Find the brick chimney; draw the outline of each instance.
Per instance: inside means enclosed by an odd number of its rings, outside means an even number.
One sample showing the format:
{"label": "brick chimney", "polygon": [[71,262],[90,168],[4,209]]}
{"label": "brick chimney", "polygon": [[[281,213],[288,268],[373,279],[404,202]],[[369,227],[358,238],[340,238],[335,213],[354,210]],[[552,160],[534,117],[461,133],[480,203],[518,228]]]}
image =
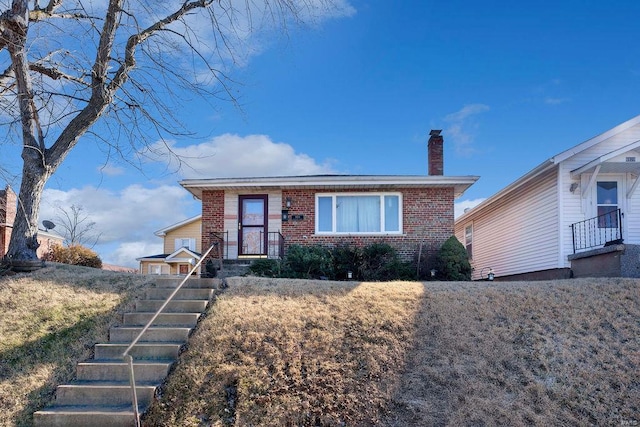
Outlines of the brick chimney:
{"label": "brick chimney", "polygon": [[430,131],[430,137],[428,141],[428,175],[444,175],[443,145],[443,138],[441,135],[441,130],[436,130],[434,129]]}

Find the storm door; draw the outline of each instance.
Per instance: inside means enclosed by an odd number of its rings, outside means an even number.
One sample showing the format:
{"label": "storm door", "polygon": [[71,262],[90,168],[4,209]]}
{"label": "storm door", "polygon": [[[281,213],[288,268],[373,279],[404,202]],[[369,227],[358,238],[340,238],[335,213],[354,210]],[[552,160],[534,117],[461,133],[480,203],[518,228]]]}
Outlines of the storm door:
{"label": "storm door", "polygon": [[248,195],[244,196],[239,196],[239,216],[238,231],[239,255],[252,256],[257,256],[266,255],[267,245],[267,195]]}
{"label": "storm door", "polygon": [[615,179],[605,180],[598,180],[596,184],[596,205],[597,227],[598,238],[603,242],[610,242],[621,238],[620,232],[621,225],[620,223],[621,219],[620,212],[622,199],[621,194],[622,181]]}

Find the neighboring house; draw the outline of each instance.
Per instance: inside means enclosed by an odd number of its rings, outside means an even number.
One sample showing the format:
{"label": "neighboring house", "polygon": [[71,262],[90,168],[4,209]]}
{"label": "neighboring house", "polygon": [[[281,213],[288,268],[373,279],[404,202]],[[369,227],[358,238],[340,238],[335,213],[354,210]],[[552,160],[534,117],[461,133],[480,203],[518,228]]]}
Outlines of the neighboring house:
{"label": "neighboring house", "polygon": [[155,233],[158,236],[163,238],[163,253],[155,255],[137,258],[140,264],[139,272],[143,274],[184,275],[190,271],[193,262],[197,262],[201,256],[201,216],[198,215],[160,230]]}
{"label": "neighboring house", "polygon": [[640,277],[640,189],[640,115],[604,133],[567,150],[547,160],[508,186],[458,218],[455,224],[455,234],[467,248],[474,270],[473,279],[486,279],[491,268],[496,278],[523,279],[546,279],[591,276],[617,276]]}
{"label": "neighboring house", "polygon": [[[462,195],[478,178],[474,176],[444,176],[443,151],[443,138],[438,131],[431,131],[428,147],[428,175],[412,176],[380,175],[334,175],[193,179],[182,180],[180,184],[202,202],[201,237],[189,251],[172,246],[173,238],[165,239],[165,254],[140,259],[142,270],[174,274],[180,270],[164,266],[170,258],[185,258],[198,255],[214,245],[213,258],[235,259],[250,258],[281,258],[290,244],[333,246],[337,244],[365,245],[375,242],[386,242],[395,247],[403,259],[412,259],[422,244],[424,254],[434,253],[454,232],[454,200]],[[176,233],[174,238],[196,238],[194,225],[194,234]],[[164,231],[175,233],[181,228],[176,225]]]}
{"label": "neighboring house", "polygon": [[[4,258],[8,250],[13,226],[17,212],[17,194],[7,185],[4,190],[0,190],[0,259]],[[62,236],[48,231],[38,230],[37,238],[39,246],[36,252],[37,256],[41,259],[48,253],[54,245],[61,245],[65,239]]]}

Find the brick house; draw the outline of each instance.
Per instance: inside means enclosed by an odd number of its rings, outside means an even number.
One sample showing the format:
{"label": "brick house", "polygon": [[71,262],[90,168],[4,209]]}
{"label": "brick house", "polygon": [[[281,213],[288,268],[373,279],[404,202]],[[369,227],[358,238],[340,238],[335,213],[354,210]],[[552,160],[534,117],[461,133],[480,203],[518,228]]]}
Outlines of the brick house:
{"label": "brick house", "polygon": [[[4,190],[0,190],[0,259],[4,258],[8,250],[18,205],[16,193],[7,185]],[[64,239],[58,234],[47,231],[39,230],[38,232],[37,239],[40,245],[36,251],[38,258],[43,258],[51,249],[56,244],[62,244]]]}
{"label": "brick house", "polygon": [[202,201],[200,248],[208,248],[215,244],[215,255],[227,259],[281,257],[291,244],[331,246],[342,243],[353,245],[365,245],[376,242],[386,242],[395,247],[402,258],[407,260],[412,258],[421,244],[426,253],[436,251],[454,232],[454,200],[462,195],[479,177],[473,176],[444,176],[443,139],[439,130],[431,130],[428,146],[428,175],[331,175],[190,179],[183,180],[179,183],[196,198]]}

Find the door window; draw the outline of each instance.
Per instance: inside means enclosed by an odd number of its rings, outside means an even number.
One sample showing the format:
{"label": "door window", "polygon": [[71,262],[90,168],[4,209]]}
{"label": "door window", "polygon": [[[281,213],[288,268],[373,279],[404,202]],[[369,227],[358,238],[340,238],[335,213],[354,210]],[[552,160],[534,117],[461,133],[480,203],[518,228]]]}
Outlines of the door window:
{"label": "door window", "polygon": [[260,255],[265,254],[266,245],[267,217],[266,209],[267,203],[267,196],[240,196],[239,229],[239,244],[240,255]]}
{"label": "door window", "polygon": [[601,228],[618,228],[618,217],[617,213],[618,207],[618,181],[597,181],[597,205],[598,227]]}

